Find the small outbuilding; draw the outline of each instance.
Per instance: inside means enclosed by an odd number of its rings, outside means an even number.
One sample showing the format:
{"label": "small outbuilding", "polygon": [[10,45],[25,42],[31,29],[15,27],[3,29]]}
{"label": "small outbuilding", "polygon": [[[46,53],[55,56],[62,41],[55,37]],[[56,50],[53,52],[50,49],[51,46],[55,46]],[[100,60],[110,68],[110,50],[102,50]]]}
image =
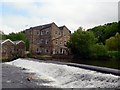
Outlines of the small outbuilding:
{"label": "small outbuilding", "polygon": [[14,42],[9,39],[5,39],[7,40],[0,40],[0,48],[1,46],[0,51],[0,59],[4,60],[5,59],[13,59],[15,56],[14,57],[15,53],[15,46]]}
{"label": "small outbuilding", "polygon": [[25,42],[21,40],[19,41],[12,41],[9,39],[5,39],[7,40],[0,40],[0,60],[11,60],[15,58],[22,57],[26,56],[25,55]]}
{"label": "small outbuilding", "polygon": [[17,57],[24,57],[25,55],[25,48],[26,50],[25,46],[25,42],[21,40],[19,41],[14,41],[15,47],[16,58]]}

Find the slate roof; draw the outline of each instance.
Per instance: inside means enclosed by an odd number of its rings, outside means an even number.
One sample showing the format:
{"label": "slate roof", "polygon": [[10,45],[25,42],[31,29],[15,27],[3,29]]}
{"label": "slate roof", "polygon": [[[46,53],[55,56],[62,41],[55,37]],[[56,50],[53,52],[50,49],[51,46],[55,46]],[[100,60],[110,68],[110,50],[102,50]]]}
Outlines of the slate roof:
{"label": "slate roof", "polygon": [[65,27],[69,30],[70,34],[71,32],[64,24],[64,26],[60,26],[59,29],[62,30],[63,30],[64,27]]}
{"label": "slate roof", "polygon": [[9,41],[13,43],[13,44],[17,44],[21,42],[25,43],[25,42],[21,40],[17,41],[12,41],[9,39],[5,39],[7,40],[0,40],[0,44],[2,44],[6,42],[7,41]]}
{"label": "slate roof", "polygon": [[16,44],[20,41],[12,41]]}
{"label": "slate roof", "polygon": [[53,23],[49,23],[51,24],[46,24],[34,27],[29,28],[32,29],[32,28],[37,30],[41,30],[51,27]]}
{"label": "slate roof", "polygon": [[60,26],[59,29],[62,30],[64,30],[62,29],[66,26]]}
{"label": "slate roof", "polygon": [[7,40],[0,40],[0,44],[2,44],[8,41],[9,41],[14,44],[14,42],[9,39],[5,39]]}
{"label": "slate roof", "polygon": [[16,44],[17,44],[21,42],[26,43],[24,41],[20,40],[18,41],[12,41]]}
{"label": "slate roof", "polygon": [[[48,28],[50,28],[52,25],[53,24],[57,25],[53,22],[51,23],[42,25],[33,27],[29,27],[31,28],[25,30],[28,30],[33,29],[38,30],[42,30]],[[63,26],[57,27],[61,30],[63,30],[64,26],[65,27],[69,30],[70,34],[71,32],[65,25]],[[25,32],[24,30],[23,32]]]}

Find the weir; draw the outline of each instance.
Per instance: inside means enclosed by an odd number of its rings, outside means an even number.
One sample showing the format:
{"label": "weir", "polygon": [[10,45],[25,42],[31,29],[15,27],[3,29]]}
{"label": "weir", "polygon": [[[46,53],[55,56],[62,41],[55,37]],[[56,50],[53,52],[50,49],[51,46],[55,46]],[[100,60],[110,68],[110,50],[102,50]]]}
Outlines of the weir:
{"label": "weir", "polygon": [[89,70],[78,67],[69,66],[70,64],[69,65],[65,65],[53,63],[39,62],[35,60],[36,61],[24,59],[18,59],[10,62],[5,63],[8,64],[13,65],[17,67],[25,68],[28,70],[24,70],[28,73],[36,73],[36,75],[35,75],[37,79],[46,81],[48,83],[36,83],[39,85],[47,86],[51,86],[57,88],[100,88],[120,88],[119,83],[120,83],[120,79],[118,75],[108,74],[102,73],[97,71]]}

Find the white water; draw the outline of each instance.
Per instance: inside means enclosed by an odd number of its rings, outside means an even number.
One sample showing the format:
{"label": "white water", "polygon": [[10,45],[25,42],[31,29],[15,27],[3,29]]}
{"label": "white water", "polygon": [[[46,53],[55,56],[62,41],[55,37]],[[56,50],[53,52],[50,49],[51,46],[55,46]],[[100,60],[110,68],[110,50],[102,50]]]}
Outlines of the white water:
{"label": "white water", "polygon": [[31,74],[31,72],[36,73],[36,79],[44,80],[45,81],[50,81],[47,83],[37,83],[38,85],[49,86],[60,88],[98,88],[96,87],[105,88],[115,88],[120,87],[119,85],[120,81],[120,80],[119,76],[117,76],[110,74],[106,74],[94,71],[83,69],[75,67],[65,65],[61,65],[52,63],[48,63],[42,62],[32,61],[25,59],[18,59],[10,62],[8,62],[5,64],[15,65],[15,66],[28,69],[27,71],[26,69],[26,72],[30,72]]}

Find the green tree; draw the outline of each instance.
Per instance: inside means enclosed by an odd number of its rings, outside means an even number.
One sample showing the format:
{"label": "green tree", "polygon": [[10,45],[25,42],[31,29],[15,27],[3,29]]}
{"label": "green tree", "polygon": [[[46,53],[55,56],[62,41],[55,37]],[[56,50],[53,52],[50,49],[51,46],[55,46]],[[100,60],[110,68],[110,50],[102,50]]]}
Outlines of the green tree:
{"label": "green tree", "polygon": [[112,22],[114,23],[109,23],[102,25],[96,26],[93,28],[92,29],[88,29],[88,31],[92,31],[95,35],[96,38],[98,38],[98,43],[101,43],[101,41],[104,45],[107,38],[108,39],[113,36],[115,36],[115,35],[117,32],[120,33],[120,27],[119,29],[120,26],[118,22]]}
{"label": "green tree", "polygon": [[102,58],[106,57],[107,53],[107,48],[102,44],[98,44],[98,43],[94,45],[93,45],[92,49],[91,47],[92,51],[91,56],[98,59],[101,58]]}
{"label": "green tree", "polygon": [[116,33],[116,35],[112,37],[110,37],[110,38],[106,40],[106,44],[107,48],[111,51],[118,51],[119,50],[120,52],[120,34],[118,33]]}
{"label": "green tree", "polygon": [[93,46],[96,40],[93,33],[89,31],[82,31],[84,30],[81,26],[79,29],[72,34],[69,43],[68,41],[68,46],[71,50],[75,56],[86,58],[89,58],[91,51],[92,44]]}
{"label": "green tree", "polygon": [[115,36],[116,42],[116,46],[118,51],[120,51],[120,34],[117,32]]}

